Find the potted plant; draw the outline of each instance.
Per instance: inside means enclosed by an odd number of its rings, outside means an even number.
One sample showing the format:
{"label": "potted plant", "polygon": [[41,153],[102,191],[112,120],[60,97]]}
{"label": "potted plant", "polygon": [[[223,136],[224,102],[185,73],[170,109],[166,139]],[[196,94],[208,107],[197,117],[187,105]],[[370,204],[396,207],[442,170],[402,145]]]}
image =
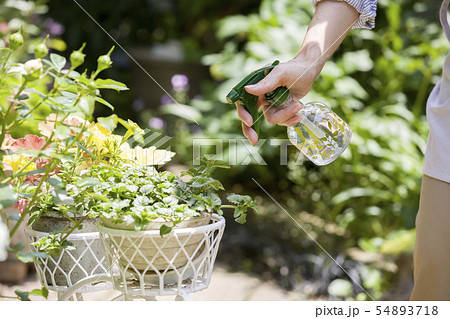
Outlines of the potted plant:
{"label": "potted plant", "polygon": [[[122,230],[133,232],[157,229],[161,238],[142,238],[139,248],[131,239],[120,242],[120,249],[125,253],[119,258],[124,266],[131,261],[134,272],[163,271],[170,266],[172,270],[185,266],[189,260],[201,255],[206,246],[203,234],[181,236],[168,239],[163,237],[174,229],[198,227],[209,224],[213,212],[222,215],[222,207],[233,208],[236,221],[245,223],[247,208],[256,208],[254,201],[248,196],[231,194],[226,198],[235,205],[223,205],[217,192],[224,189],[222,184],[210,176],[208,170],[214,167],[227,167],[226,163],[205,155],[202,160],[203,165],[190,169],[181,175],[190,177],[190,181],[184,181],[179,177],[168,171],[159,171],[153,166],[167,163],[175,153],[153,148],[131,147],[126,141],[131,136],[137,137],[142,131],[136,124],[111,117],[127,126],[128,130],[124,137],[115,134],[98,123],[90,123],[78,119],[75,127],[86,127],[72,151],[72,155],[65,158],[51,177],[41,185],[42,194],[30,210],[30,226],[35,230],[53,232],[31,244],[40,252],[58,256],[61,252],[76,248],[80,253],[71,252],[71,256],[60,258],[52,266],[47,262],[46,279],[50,282],[54,277],[57,285],[68,285],[67,273],[71,271],[70,283],[74,284],[88,275],[104,271],[106,267],[97,267],[102,252],[98,243],[90,243],[89,254],[85,255],[86,246],[83,242],[76,244],[71,243],[69,236],[77,231],[92,232],[97,220],[101,220],[103,228]],[[76,260],[81,265],[78,272],[73,272],[74,264],[73,257],[77,258],[82,254],[86,260]],[[43,135],[48,134],[46,121],[41,126]],[[94,254],[93,258],[88,258],[90,254]],[[179,253],[182,245],[183,253]],[[163,252],[158,255],[161,248]]]}
{"label": "potted plant", "polygon": [[[148,261],[153,259],[152,263],[155,270],[165,270],[170,262],[174,268],[185,266],[188,258],[197,248],[202,236],[185,236],[187,242],[183,242],[185,252],[175,256],[181,246],[175,238],[167,241],[163,236],[175,229],[196,227],[209,224],[213,212],[222,216],[222,208],[234,208],[234,216],[237,222],[242,223],[246,222],[246,213],[248,208],[256,209],[256,205],[250,197],[245,195],[230,194],[226,197],[233,205],[223,205],[217,192],[224,189],[221,183],[210,176],[209,169],[216,167],[228,167],[226,163],[205,155],[202,159],[203,164],[182,173],[182,176],[189,176],[190,180],[186,182],[181,178],[168,171],[159,172],[154,168],[143,167],[123,166],[119,169],[113,169],[103,165],[89,168],[88,172],[97,182],[91,186],[90,192],[97,195],[91,205],[90,216],[100,216],[102,228],[116,229],[139,232],[147,230],[159,230],[160,238],[145,239],[140,243],[141,247],[145,247],[145,252],[136,253],[136,246],[133,241],[126,241],[122,243],[125,254],[124,259],[131,259],[136,270],[141,271],[149,268]],[[165,252],[154,258],[153,257],[158,251],[157,247],[164,245]]]}
{"label": "potted plant", "polygon": [[[84,45],[70,55],[70,65],[64,57],[54,53],[49,54],[46,44],[47,38],[41,41],[34,50],[35,58],[23,63],[16,62],[18,50],[23,44],[23,38],[20,31],[10,36],[9,47],[0,48],[0,180],[0,211],[10,230],[10,237],[14,236],[29,219],[29,225],[39,231],[39,236],[33,238],[33,252],[24,251],[25,244],[21,243],[9,248],[21,261],[30,262],[36,258],[45,263],[50,263],[50,258],[55,262],[48,268],[53,285],[66,285],[77,281],[87,274],[83,270],[77,276],[71,257],[82,259],[89,264],[82,252],[86,245],[81,243],[81,256],[74,252],[66,258],[74,276],[70,276],[55,280],[59,271],[63,273],[64,255],[79,244],[71,245],[67,239],[73,234],[79,232],[97,232],[97,243],[88,243],[94,251],[93,255],[103,256],[99,242],[96,221],[90,220],[81,211],[63,210],[72,201],[62,187],[73,182],[87,164],[105,161],[114,162],[115,155],[130,158],[137,152],[125,143],[128,138],[140,130],[134,123],[124,121],[113,115],[107,118],[99,118],[97,123],[90,123],[95,101],[113,109],[112,105],[103,99],[100,92],[104,89],[127,90],[125,84],[109,79],[99,78],[100,73],[111,66],[110,52],[99,57],[97,68],[90,74],[86,71],[81,74],[75,70],[84,63]],[[114,135],[111,132],[120,121],[127,129],[125,136]],[[17,213],[6,214],[11,208],[15,208]],[[98,267],[99,262],[93,262],[93,268]]]}
{"label": "potted plant", "polygon": [[[109,117],[109,124],[115,126],[119,121],[128,129],[124,136],[116,135],[99,123],[91,122],[72,116],[65,120],[59,119],[56,114],[51,114],[39,126],[42,136],[50,136],[58,125],[64,125],[74,132],[79,130],[79,134],[71,133],[75,142],[46,180],[41,180],[37,186],[31,183],[15,183],[15,189],[20,192],[19,201],[26,201],[28,193],[32,193],[36,187],[40,188],[40,196],[31,204],[24,203],[30,213],[29,226],[36,232],[31,232],[33,240],[31,244],[36,252],[46,254],[53,257],[44,261],[43,272],[46,278],[47,283],[54,286],[70,286],[88,276],[106,272],[103,254],[98,238],[97,224],[97,216],[91,213],[91,207],[100,194],[88,192],[97,181],[93,176],[99,173],[100,167],[113,171],[122,169],[121,165],[147,165],[162,164],[173,156],[172,152],[154,149],[131,148],[127,142],[128,138],[132,136],[137,137],[142,131],[136,124],[130,121],[126,122],[114,116]],[[86,236],[80,235],[86,233],[90,239],[93,233],[97,233],[96,240],[92,241],[86,240]],[[27,135],[23,140],[44,139],[33,135]],[[63,143],[55,147],[55,152],[60,154],[59,149],[65,147]],[[142,152],[146,152],[146,156],[139,156]],[[77,241],[70,241],[71,236]]]}

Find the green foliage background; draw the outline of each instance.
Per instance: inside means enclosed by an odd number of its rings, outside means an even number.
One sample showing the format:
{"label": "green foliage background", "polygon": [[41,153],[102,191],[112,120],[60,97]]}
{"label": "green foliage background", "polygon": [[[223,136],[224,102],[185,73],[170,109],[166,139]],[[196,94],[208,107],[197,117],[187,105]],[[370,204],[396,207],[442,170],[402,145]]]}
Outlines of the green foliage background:
{"label": "green foliage background", "polygon": [[[242,256],[250,270],[259,269],[268,276],[275,275],[288,287],[298,287],[299,282],[320,280],[314,292],[350,298],[363,298],[354,282],[352,292],[340,296],[333,281],[340,278],[349,279],[337,268],[328,279],[323,277],[328,258],[290,217],[294,219],[328,251],[348,262],[344,268],[357,273],[361,284],[377,298],[382,296],[396,274],[350,258],[347,252],[352,246],[373,253],[383,253],[386,260],[395,261],[395,257],[403,253],[411,253],[414,242],[413,228],[419,200],[422,166],[428,128],[425,116],[426,98],[439,77],[448,46],[438,20],[439,1],[400,1],[379,1],[375,30],[352,30],[338,50],[328,62],[304,102],[315,100],[327,102],[353,129],[353,137],[349,148],[340,159],[325,167],[316,167],[307,162],[302,165],[296,164],[297,152],[291,148],[288,166],[279,166],[279,150],[266,143],[259,149],[268,166],[240,166],[227,176],[227,181],[238,188],[251,189],[260,196],[261,214],[252,218],[254,228],[247,226],[245,230],[236,230],[237,240],[225,245],[235,256]],[[219,21],[216,36],[224,44],[221,52],[204,56],[202,61],[209,65],[216,82],[202,101],[191,101],[191,105],[203,112],[200,121],[201,132],[189,137],[226,138],[239,138],[240,130],[234,107],[224,104],[226,94],[234,84],[251,71],[275,59],[288,60],[297,54],[313,12],[310,1],[268,0],[262,1],[257,13],[246,15],[232,15]],[[285,138],[285,128],[265,126],[261,129],[265,138],[274,137]],[[253,178],[281,204],[276,204],[254,183]],[[188,129],[180,133],[184,142],[174,144],[186,148]],[[321,261],[312,265],[308,258],[309,254],[321,256]],[[239,144],[237,154],[246,154],[244,146]],[[180,155],[191,153],[180,150]],[[228,156],[225,146],[224,159]]]}
{"label": "green foliage background", "polygon": [[[236,165],[225,173],[216,171],[214,176],[223,181],[225,188],[238,192],[254,193],[261,209],[258,215],[249,215],[246,226],[228,223],[219,258],[235,269],[244,269],[268,279],[276,278],[282,287],[304,291],[307,286],[312,295],[326,295],[330,298],[364,299],[360,285],[379,299],[395,281],[397,268],[380,266],[380,262],[365,262],[349,252],[354,248],[382,258],[382,265],[395,263],[401,254],[410,254],[414,243],[414,221],[418,206],[423,158],[428,130],[425,115],[426,98],[440,77],[442,64],[450,46],[439,23],[438,12],[441,1],[414,0],[380,1],[378,5],[375,30],[352,30],[325,67],[304,102],[318,100],[326,103],[348,123],[353,131],[352,143],[342,157],[326,167],[317,167],[308,162],[297,164],[298,151],[288,146],[288,165],[280,165],[280,148],[266,143],[259,150],[267,165]],[[182,43],[187,61],[200,61],[209,66],[213,80],[205,82],[201,97],[182,101],[199,126],[172,104],[137,112],[135,117],[145,124],[150,117],[162,117],[168,124],[161,132],[172,137],[171,144],[179,164],[192,165],[192,139],[205,138],[224,140],[223,159],[228,160],[233,151],[227,141],[236,140],[236,163],[241,163],[248,154],[234,106],[225,102],[226,93],[246,74],[276,59],[285,61],[296,55],[313,13],[310,0],[252,0],[218,3],[214,1],[195,1],[191,7],[182,1],[167,1],[167,7],[157,7],[158,2],[133,0],[108,7],[91,2],[79,1],[125,48],[176,39]],[[66,25],[66,33],[62,36],[70,48],[78,48],[81,42],[88,41],[87,50],[96,51],[91,57],[105,52],[112,44],[104,33],[80,12],[76,14],[57,1],[50,0],[48,14]],[[262,138],[286,138],[286,128],[262,123]],[[316,245],[315,239],[358,281],[350,283],[347,275]],[[116,111],[129,114],[133,96],[127,95],[128,100],[115,103]],[[123,68],[115,78],[121,77],[133,89],[129,68]],[[278,203],[274,202],[254,181],[258,182]],[[201,151],[215,151],[213,147]]]}

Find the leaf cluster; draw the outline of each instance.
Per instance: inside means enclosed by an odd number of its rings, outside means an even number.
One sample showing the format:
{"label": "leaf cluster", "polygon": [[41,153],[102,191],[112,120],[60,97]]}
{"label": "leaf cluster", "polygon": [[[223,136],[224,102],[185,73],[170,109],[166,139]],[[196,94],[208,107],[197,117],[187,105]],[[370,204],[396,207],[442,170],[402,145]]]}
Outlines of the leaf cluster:
{"label": "leaf cluster", "polygon": [[[222,215],[222,202],[218,192],[224,190],[222,183],[210,176],[209,170],[215,167],[229,167],[225,162],[216,160],[210,156],[203,156],[201,165],[182,173],[182,176],[190,176],[190,181],[184,181],[179,177],[168,171],[159,171],[152,167],[123,165],[116,167],[103,163],[92,165],[84,171],[84,175],[68,175],[64,166],[58,174],[50,178],[49,182],[52,186],[53,190],[39,201],[33,209],[33,215],[39,216],[54,211],[68,219],[83,216],[110,220],[114,223],[124,223],[128,225],[134,225],[134,230],[141,230],[157,219],[169,222],[174,227],[187,218],[193,218],[208,214],[215,213]],[[254,202],[249,196],[232,194],[227,197],[235,209],[234,216],[237,222],[242,223],[246,222],[246,213],[248,208],[257,209]],[[161,231],[165,233],[170,231],[166,228]]]}

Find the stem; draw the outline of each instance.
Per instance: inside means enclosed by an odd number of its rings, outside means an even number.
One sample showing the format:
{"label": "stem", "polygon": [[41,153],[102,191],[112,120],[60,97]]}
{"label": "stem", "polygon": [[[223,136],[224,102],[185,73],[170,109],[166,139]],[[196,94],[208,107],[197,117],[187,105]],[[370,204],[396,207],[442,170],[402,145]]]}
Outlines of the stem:
{"label": "stem", "polygon": [[64,242],[74,230],[77,229],[80,224],[89,217],[89,215],[85,215],[83,218],[76,223],[75,224],[70,230],[70,231],[65,234],[64,237],[61,238],[61,242]]}
{"label": "stem", "polygon": [[32,198],[29,203],[27,207],[22,214],[20,218],[14,226],[12,230],[10,232],[10,238],[13,236],[25,218],[29,213],[30,209],[32,205],[36,200],[38,196],[38,193],[40,193],[40,189],[44,181],[49,175],[51,171],[55,168],[57,162],[55,161],[46,169],[46,173],[45,174],[41,179],[38,186],[37,186]]}
{"label": "stem", "polygon": [[5,224],[6,222],[7,227],[9,227],[8,218],[4,209],[1,209],[0,212],[1,216],[0,217],[0,222],[3,217]]}
{"label": "stem", "polygon": [[6,135],[7,127],[7,118],[11,109],[15,99],[17,99],[17,98],[25,88],[25,83],[26,85],[27,81],[24,81],[19,89],[15,95],[13,99],[13,101],[11,101],[4,115],[4,117],[2,117],[2,129],[0,137],[0,148],[3,143],[5,135]]}
{"label": "stem", "polygon": [[[26,118],[28,116],[35,110],[44,102],[48,99],[49,99],[51,95],[52,95],[58,90],[57,83],[55,80],[55,84],[48,94],[36,105],[31,108],[23,117],[24,118]],[[12,123],[6,128],[9,130],[10,130],[16,126],[21,124],[22,123],[20,122],[24,120],[19,120]],[[67,77],[69,72],[68,72],[62,76],[63,79]],[[79,100],[79,99],[76,100],[74,104],[76,104]],[[42,77],[43,77],[46,75],[44,74]],[[49,72],[50,70],[46,71]]]}
{"label": "stem", "polygon": [[[48,177],[50,173],[55,170],[56,165],[60,162],[55,160],[47,167],[45,175],[42,177],[40,181],[38,186],[37,186],[32,198],[26,208],[17,222],[13,228],[10,233],[10,237],[12,237],[15,233],[27,215],[28,215],[30,210],[37,198],[39,193],[40,193],[40,189],[43,183]],[[75,141],[77,141],[80,136],[84,133],[84,130],[81,130],[72,140],[71,142],[67,144],[63,151],[63,153],[67,152],[67,150],[71,148]]]}
{"label": "stem", "polygon": [[13,52],[12,49],[8,54],[5,61],[2,66],[1,73],[0,71],[1,77],[3,77],[6,65],[7,65],[7,63]]}

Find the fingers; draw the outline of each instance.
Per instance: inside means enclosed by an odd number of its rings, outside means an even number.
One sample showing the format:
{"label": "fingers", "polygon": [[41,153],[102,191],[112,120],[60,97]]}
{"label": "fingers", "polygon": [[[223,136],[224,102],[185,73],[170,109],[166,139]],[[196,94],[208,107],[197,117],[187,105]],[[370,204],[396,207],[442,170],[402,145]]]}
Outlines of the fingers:
{"label": "fingers", "polygon": [[253,124],[253,120],[251,115],[250,114],[240,103],[236,102],[236,105],[238,116],[241,120],[246,126],[251,127]]}
{"label": "fingers", "polygon": [[262,95],[271,91],[282,85],[283,74],[279,72],[277,67],[275,67],[269,74],[256,84],[252,85],[245,86],[245,90],[249,93],[255,95]]}
{"label": "fingers", "polygon": [[[298,116],[296,118],[296,113],[302,109],[302,105],[298,102],[295,102],[290,104],[287,108],[282,109],[278,109],[275,107],[264,105],[262,106],[266,120],[271,126],[277,124],[281,125],[290,126],[294,125],[300,121],[302,117]],[[289,123],[291,125],[285,125]]]}
{"label": "fingers", "polygon": [[245,137],[249,140],[252,145],[256,145],[256,144],[258,140],[258,136],[255,131],[255,130],[250,127],[253,125],[253,121],[252,117],[248,111],[239,103],[235,103],[237,108],[238,115],[242,122],[242,130]]}
{"label": "fingers", "polygon": [[278,123],[278,125],[280,125],[290,127],[295,125],[300,122],[302,118],[298,115],[295,115],[286,121],[282,123]]}
{"label": "fingers", "polygon": [[242,130],[245,137],[249,140],[252,145],[256,145],[256,144],[258,140],[258,136],[256,132],[250,127],[249,127],[243,123],[242,124]]}

